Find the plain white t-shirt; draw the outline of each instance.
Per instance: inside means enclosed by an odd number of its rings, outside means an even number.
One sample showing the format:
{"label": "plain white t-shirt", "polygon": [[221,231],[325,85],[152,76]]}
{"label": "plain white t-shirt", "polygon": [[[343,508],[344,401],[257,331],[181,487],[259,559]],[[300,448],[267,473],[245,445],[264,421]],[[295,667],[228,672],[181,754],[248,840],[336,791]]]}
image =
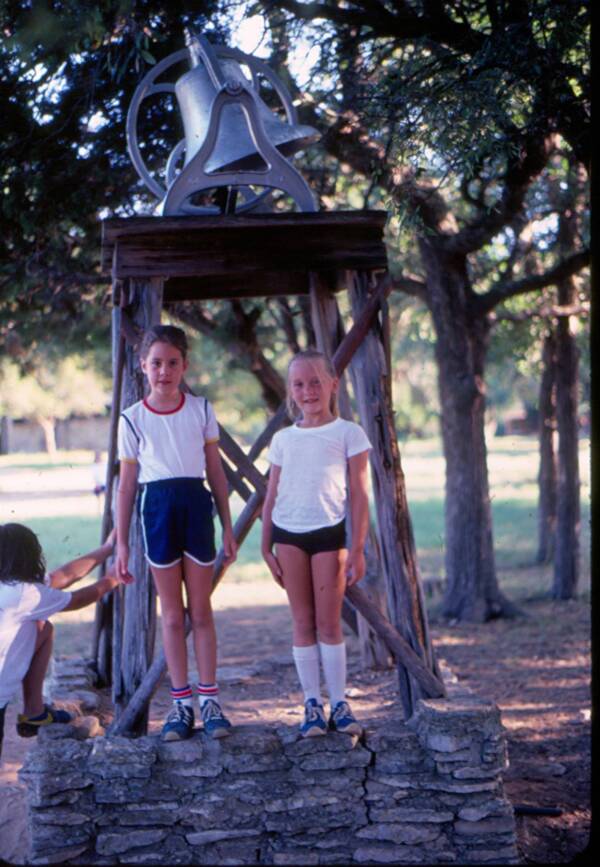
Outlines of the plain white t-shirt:
{"label": "plain white t-shirt", "polygon": [[5,706],[13,697],[29,668],[34,651],[37,633],[36,620],[48,620],[50,616],[64,609],[71,599],[73,593],[46,586],[41,583],[16,582],[11,584],[0,581],[0,707]]}
{"label": "plain white t-shirt", "polygon": [[172,478],[204,478],[206,470],[204,447],[206,443],[217,442],[219,438],[218,424],[212,406],[206,398],[182,393],[180,405],[174,411],[162,412],[152,409],[143,399],[123,411],[119,420],[118,437],[118,453],[120,461],[140,462],[138,481],[142,483]]}
{"label": "plain white t-shirt", "polygon": [[272,516],[273,523],[289,532],[307,532],[324,527],[333,526],[345,518],[347,503],[347,460],[372,447],[363,429],[356,423],[338,418],[333,421],[317,427],[305,428],[294,425],[283,429],[274,434],[267,458],[273,464],[282,468]]}

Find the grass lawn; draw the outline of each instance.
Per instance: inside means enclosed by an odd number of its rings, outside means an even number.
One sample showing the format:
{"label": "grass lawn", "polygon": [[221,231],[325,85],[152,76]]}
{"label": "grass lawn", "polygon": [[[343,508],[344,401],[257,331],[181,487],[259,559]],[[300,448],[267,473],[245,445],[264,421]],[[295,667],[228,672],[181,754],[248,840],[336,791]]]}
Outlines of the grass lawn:
{"label": "grass lawn", "polygon": [[[45,454],[20,454],[0,456],[0,520],[18,520],[28,524],[38,534],[51,568],[96,546],[99,542],[101,505],[92,493],[91,467],[94,454],[84,451],[63,451],[53,461]],[[532,566],[537,543],[537,440],[533,437],[492,437],[488,444],[488,460],[498,573],[501,587],[514,598],[531,598],[548,592],[552,582],[552,567]],[[424,577],[443,575],[444,535],[444,464],[439,439],[427,439],[401,443],[401,454],[421,573]],[[590,567],[590,503],[589,440],[582,440],[580,446],[581,501],[582,508],[581,545],[582,560],[580,594],[589,595]],[[227,580],[239,584],[249,580],[271,580],[260,556],[260,522],[256,522],[241,549],[238,559]],[[243,502],[235,494],[231,500],[234,517],[239,513]]]}

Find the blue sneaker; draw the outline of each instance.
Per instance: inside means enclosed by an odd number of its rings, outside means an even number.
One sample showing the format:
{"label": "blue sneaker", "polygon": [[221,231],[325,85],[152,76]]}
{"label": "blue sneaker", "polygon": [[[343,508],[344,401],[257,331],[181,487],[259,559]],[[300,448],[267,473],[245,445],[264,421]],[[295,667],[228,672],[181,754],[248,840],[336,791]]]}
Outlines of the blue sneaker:
{"label": "blue sneaker", "polygon": [[184,704],[180,701],[176,701],[168,715],[161,732],[161,739],[164,741],[176,741],[188,739],[192,736],[194,728],[194,712],[192,707]]}
{"label": "blue sneaker", "polygon": [[29,737],[36,736],[40,728],[55,723],[60,723],[65,724],[71,722],[73,715],[62,709],[54,708],[52,705],[44,704],[44,711],[38,716],[33,717],[22,714],[18,714],[16,726],[17,734],[22,737]]}
{"label": "blue sneaker", "polygon": [[231,727],[231,723],[224,715],[218,702],[213,699],[207,699],[201,707],[200,712],[206,734],[213,738],[221,738],[230,734]]}
{"label": "blue sneaker", "polygon": [[342,733],[360,735],[362,732],[362,727],[355,718],[347,702],[342,700],[336,704],[331,713],[329,720],[329,729]]}
{"label": "blue sneaker", "polygon": [[315,698],[309,698],[305,703],[305,716],[304,721],[300,726],[300,732],[303,737],[311,737],[323,735],[327,734],[327,723],[322,705],[318,703]]}

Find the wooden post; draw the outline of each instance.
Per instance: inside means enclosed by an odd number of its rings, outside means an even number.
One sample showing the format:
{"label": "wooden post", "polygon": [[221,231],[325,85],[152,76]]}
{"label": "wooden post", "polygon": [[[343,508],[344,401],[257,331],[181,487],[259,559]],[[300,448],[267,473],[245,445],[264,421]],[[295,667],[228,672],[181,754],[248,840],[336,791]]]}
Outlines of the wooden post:
{"label": "wooden post", "polygon": [[[150,572],[144,555],[141,525],[137,510],[134,506],[130,529],[130,571],[135,577],[135,583],[121,588],[115,598],[113,625],[113,681],[112,690],[116,720],[124,709],[144,678],[152,660],[156,628],[156,595]],[[149,280],[131,279],[123,310],[140,333],[152,325],[159,323],[162,306],[162,280],[157,278]],[[126,345],[121,405],[126,408],[144,397],[144,379],[138,360],[138,346],[128,341]],[[145,712],[137,717],[134,732],[143,735],[147,729],[147,707]]]}
{"label": "wooden post", "polygon": [[[335,352],[345,337],[342,320],[333,290],[340,277],[335,275],[327,280],[315,273],[311,277],[310,299],[312,320],[317,342],[317,347],[333,360]],[[343,602],[342,615],[345,622],[358,634],[363,668],[375,667],[384,668],[388,666],[390,661],[389,651],[384,641],[361,614],[357,613],[349,599],[345,597]],[[373,529],[370,525],[365,547],[367,570],[361,586],[385,617],[387,613],[385,588]],[[338,399],[341,417],[351,421],[353,416],[350,400],[342,370],[339,379]],[[349,538],[351,533],[351,521],[347,519],[347,531]]]}
{"label": "wooden post", "polygon": [[[415,548],[392,409],[391,379],[387,349],[390,340],[386,332],[388,324],[383,301],[382,322],[374,321],[351,362],[354,373],[354,386],[362,423],[373,445],[370,457],[375,502],[378,520],[378,538],[382,564],[385,577],[391,622],[423,661],[427,668],[439,676],[428,631],[427,618],[421,591]],[[406,716],[411,716],[416,699],[425,695],[422,687],[401,663],[398,668],[400,692]],[[364,273],[356,273],[349,288],[354,318],[358,317],[368,301],[368,276]]]}
{"label": "wooden post", "polygon": [[[123,375],[125,359],[125,339],[120,330],[119,324],[120,312],[117,307],[113,307],[112,316],[112,336],[113,382],[109,439],[107,454],[107,463],[103,514],[102,518],[100,543],[104,542],[113,525],[113,491],[116,473],[118,420],[120,412]],[[96,604],[92,652],[98,678],[98,685],[107,687],[112,681],[112,638],[113,602],[114,594],[109,594]],[[105,573],[105,563],[101,568],[101,574]],[[113,293],[116,288],[113,282]]]}

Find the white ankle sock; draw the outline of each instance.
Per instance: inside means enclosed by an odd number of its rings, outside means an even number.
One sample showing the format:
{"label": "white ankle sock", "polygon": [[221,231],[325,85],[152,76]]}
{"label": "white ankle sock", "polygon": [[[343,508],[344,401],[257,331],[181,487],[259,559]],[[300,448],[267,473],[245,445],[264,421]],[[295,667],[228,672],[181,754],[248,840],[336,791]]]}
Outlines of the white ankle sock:
{"label": "white ankle sock", "polygon": [[345,642],[333,645],[319,642],[321,657],[325,680],[327,685],[331,707],[333,709],[338,702],[345,700],[346,674],[346,649]]}
{"label": "white ankle sock", "polygon": [[317,644],[301,647],[293,646],[292,650],[297,672],[305,697],[305,701],[311,698],[315,698],[320,705],[322,702],[320,687],[319,652]]}

